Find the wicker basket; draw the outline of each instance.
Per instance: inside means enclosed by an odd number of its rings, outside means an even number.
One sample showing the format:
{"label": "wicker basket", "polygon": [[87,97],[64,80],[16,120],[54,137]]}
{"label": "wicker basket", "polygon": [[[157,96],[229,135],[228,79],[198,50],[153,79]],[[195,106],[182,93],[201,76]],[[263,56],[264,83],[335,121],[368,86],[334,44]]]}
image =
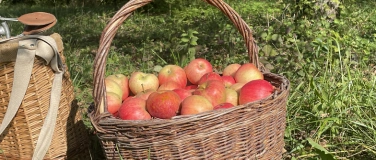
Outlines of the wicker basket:
{"label": "wicker basket", "polygon": [[[36,57],[34,61],[30,82],[24,98],[21,105],[12,121],[4,132],[0,137],[0,159],[31,159],[46,115],[49,109],[50,95],[54,73],[50,66],[46,65],[44,58]],[[73,87],[68,70],[66,70],[63,75],[61,96],[55,128],[50,147],[43,159],[89,159],[89,142],[88,133],[81,119],[81,112],[74,98]],[[8,106],[13,83],[15,62],[2,62],[0,66],[0,122],[2,122]],[[18,43],[6,43],[0,45],[0,54],[8,54],[17,53]],[[63,43],[60,35],[55,33],[50,36],[56,41],[59,53],[65,65],[65,60],[63,54]]]}
{"label": "wicker basket", "polygon": [[124,21],[135,10],[151,2],[153,0],[129,0],[113,17],[102,33],[99,47],[94,64],[94,110],[90,115],[91,121],[96,130],[107,159],[217,159],[282,159],[282,155],[284,148],[284,137],[286,110],[286,105],[289,92],[289,81],[284,77],[277,74],[269,73],[258,60],[258,51],[257,46],[252,36],[252,31],[242,18],[229,6],[221,0],[206,0],[204,1],[218,8],[233,22],[244,38],[251,62],[257,65],[259,69],[263,71],[265,79],[276,87],[276,91],[269,97],[263,100],[223,110],[217,110],[189,116],[176,116],[171,119],[160,119],[133,121],[127,121],[115,118],[111,114],[107,112],[105,101],[106,94],[105,92],[104,77],[106,62],[106,58],[112,41],[118,29]]}

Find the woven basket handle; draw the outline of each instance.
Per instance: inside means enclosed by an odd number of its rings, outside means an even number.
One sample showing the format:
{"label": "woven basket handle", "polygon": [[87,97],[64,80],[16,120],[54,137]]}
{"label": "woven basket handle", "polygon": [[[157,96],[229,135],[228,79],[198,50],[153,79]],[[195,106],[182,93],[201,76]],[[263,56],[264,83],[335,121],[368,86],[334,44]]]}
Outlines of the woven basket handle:
{"label": "woven basket handle", "polygon": [[[105,86],[104,82],[105,74],[106,63],[107,57],[111,43],[118,29],[126,19],[130,16],[132,12],[141,7],[151,2],[153,0],[131,0],[123,6],[112,18],[103,31],[100,39],[100,43],[99,48],[96,55],[94,65],[94,89],[93,93],[95,105],[95,110],[94,117],[107,110],[106,99]],[[252,31],[243,19],[239,15],[235,10],[234,10],[227,4],[221,0],[203,0],[206,2],[216,7],[222,11],[235,25],[242,35],[245,41],[251,63],[254,63],[260,70],[264,71],[265,69],[259,61],[258,58],[258,49],[256,44],[252,35]]]}

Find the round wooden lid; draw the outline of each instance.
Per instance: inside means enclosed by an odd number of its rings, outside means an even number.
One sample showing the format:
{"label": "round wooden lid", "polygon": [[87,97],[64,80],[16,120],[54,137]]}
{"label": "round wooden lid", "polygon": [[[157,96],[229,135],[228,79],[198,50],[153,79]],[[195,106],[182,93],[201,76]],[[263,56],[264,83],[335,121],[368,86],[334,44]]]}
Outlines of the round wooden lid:
{"label": "round wooden lid", "polygon": [[50,24],[56,21],[56,17],[53,15],[49,13],[43,12],[35,12],[31,13],[25,14],[18,18],[18,21],[25,25],[38,26]]}
{"label": "round wooden lid", "polygon": [[37,34],[47,30],[54,26],[57,22],[57,20],[53,21],[52,23],[45,25],[37,26],[25,25],[23,33],[25,35]]}

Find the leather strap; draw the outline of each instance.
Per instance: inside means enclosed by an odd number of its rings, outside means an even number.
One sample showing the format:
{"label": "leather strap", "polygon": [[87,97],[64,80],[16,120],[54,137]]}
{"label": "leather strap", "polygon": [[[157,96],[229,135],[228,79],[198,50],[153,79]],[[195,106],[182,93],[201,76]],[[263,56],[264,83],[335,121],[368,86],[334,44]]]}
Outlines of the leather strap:
{"label": "leather strap", "polygon": [[[26,92],[29,82],[34,61],[36,55],[43,58],[46,62],[46,65],[50,64],[52,69],[55,71],[55,75],[51,89],[50,106],[42,127],[35,149],[34,148],[33,160],[39,160],[43,158],[47,152],[51,142],[56,122],[57,114],[59,106],[61,93],[62,81],[64,71],[64,67],[58,52],[57,45],[54,39],[48,36],[44,36],[30,35],[11,40],[15,40],[19,41],[19,50],[18,48],[14,72],[14,78],[10,101],[2,123],[0,127],[0,133],[1,135],[14,117],[18,110]],[[5,56],[0,58],[0,62],[10,60],[5,57],[12,57],[10,56]]]}

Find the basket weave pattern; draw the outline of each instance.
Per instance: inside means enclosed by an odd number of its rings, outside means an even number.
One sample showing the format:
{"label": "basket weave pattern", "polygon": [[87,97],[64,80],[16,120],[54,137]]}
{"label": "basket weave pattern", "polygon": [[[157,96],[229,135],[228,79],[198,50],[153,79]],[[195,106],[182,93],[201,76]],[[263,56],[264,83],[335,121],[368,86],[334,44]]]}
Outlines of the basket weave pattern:
{"label": "basket weave pattern", "polygon": [[126,18],[130,16],[133,11],[151,2],[153,0],[131,0],[115,14],[102,33],[99,47],[94,64],[94,93],[95,108],[90,117],[93,125],[98,132],[98,137],[100,138],[106,159],[119,159],[120,155],[124,159],[237,159],[282,159],[282,155],[284,146],[284,136],[287,98],[289,93],[289,81],[284,77],[277,74],[269,73],[258,60],[258,48],[253,38],[251,29],[239,15],[229,6],[221,0],[203,0],[206,2],[220,9],[235,25],[243,37],[249,54],[249,62],[254,63],[264,74],[265,80],[269,81],[276,89],[275,93],[264,100],[237,106],[226,110],[219,110],[188,116],[177,116],[170,119],[157,119],[142,121],[127,121],[115,118],[111,114],[107,112],[105,101],[106,93],[105,94],[104,75],[107,55],[112,41],[118,29]]}
{"label": "basket weave pattern", "polygon": [[[50,67],[46,65],[43,59],[36,57],[34,62],[33,69],[28,88],[22,103],[15,117],[4,133],[0,138],[0,148],[2,152],[0,155],[0,159],[31,159],[45,118],[49,108],[51,89],[54,76],[54,73]],[[60,105],[58,111],[56,126],[50,147],[44,159],[60,159],[78,157],[78,155],[89,155],[88,150],[80,148],[88,148],[87,132],[81,119],[81,113],[77,105],[74,100],[73,86],[70,77],[69,72],[65,70],[62,86],[62,91]],[[15,62],[0,63],[0,123],[4,117],[9,101],[12,88]],[[1,44],[1,52],[17,52],[17,43]],[[62,52],[62,43],[59,47],[60,57],[65,65],[65,59]],[[56,33],[53,36],[58,36]]]}

